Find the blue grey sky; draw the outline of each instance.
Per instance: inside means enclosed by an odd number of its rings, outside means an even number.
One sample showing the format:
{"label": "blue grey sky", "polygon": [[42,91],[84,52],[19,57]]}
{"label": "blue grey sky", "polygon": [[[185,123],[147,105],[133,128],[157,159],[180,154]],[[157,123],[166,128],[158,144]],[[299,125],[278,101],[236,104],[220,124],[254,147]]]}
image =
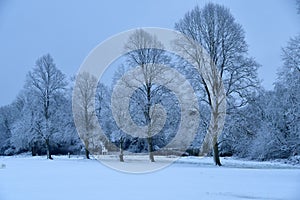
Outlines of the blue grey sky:
{"label": "blue grey sky", "polygon": [[288,40],[300,32],[300,15],[297,15],[295,0],[213,0],[209,1],[191,0],[149,0],[145,1],[137,0],[118,1],[114,0],[106,1],[96,1],[89,0],[85,1],[57,0],[46,1],[34,0],[21,1],[15,0],[0,0],[0,91],[1,95],[0,106],[11,103],[23,86],[27,72],[33,67],[37,58],[43,54],[50,53],[53,57],[57,67],[69,76],[74,75],[89,52],[100,42],[113,35],[126,30],[139,27],[152,27],[173,28],[175,23],[188,11],[197,5],[202,6],[208,2],[214,2],[222,4],[229,8],[236,19],[243,27],[246,33],[246,40],[249,45],[249,54],[257,60],[262,66],[259,72],[259,76],[263,81],[263,86],[268,89],[272,89],[272,85],[275,80],[277,70],[281,65],[281,47],[285,46]]}

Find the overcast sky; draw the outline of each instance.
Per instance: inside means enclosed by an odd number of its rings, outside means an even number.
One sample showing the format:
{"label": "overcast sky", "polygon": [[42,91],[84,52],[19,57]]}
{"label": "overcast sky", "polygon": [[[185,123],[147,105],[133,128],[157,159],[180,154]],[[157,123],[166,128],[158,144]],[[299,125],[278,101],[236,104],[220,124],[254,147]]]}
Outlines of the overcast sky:
{"label": "overcast sky", "polygon": [[[53,57],[57,67],[69,76],[76,74],[80,65],[91,50],[102,41],[113,35],[126,30],[139,27],[152,27],[173,28],[175,23],[196,5],[202,6],[209,1],[185,0],[150,0],[146,1],[136,0],[118,1],[114,0],[106,1],[89,1],[53,0],[49,1],[31,0],[24,1],[12,0],[0,0],[0,90],[1,94],[0,106],[11,103],[23,86],[27,72],[33,67],[37,58],[49,52]],[[249,54],[257,60],[262,66],[258,73],[263,82],[263,86],[268,89],[272,89],[272,84],[275,80],[277,68],[281,66],[281,47],[285,46],[289,38],[294,36],[300,32],[300,15],[297,15],[295,0],[214,0],[210,2],[216,2],[224,5],[230,9],[237,22],[242,25],[246,33],[246,40],[249,45]]]}

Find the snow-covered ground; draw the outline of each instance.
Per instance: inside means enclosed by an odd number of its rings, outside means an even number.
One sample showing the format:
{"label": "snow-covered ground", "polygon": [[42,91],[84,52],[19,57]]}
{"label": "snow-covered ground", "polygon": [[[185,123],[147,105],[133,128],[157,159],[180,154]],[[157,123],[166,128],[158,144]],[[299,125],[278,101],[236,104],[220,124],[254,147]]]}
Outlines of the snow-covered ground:
{"label": "snow-covered ground", "polygon": [[[181,199],[188,200],[208,200],[213,199],[220,200],[224,199],[232,200],[239,199],[300,200],[300,168],[296,166],[269,162],[263,162],[243,161],[230,158],[222,158],[223,167],[217,167],[212,164],[211,158],[186,157],[179,159],[176,163],[156,172],[143,174],[132,174],[120,172],[109,168],[101,164],[96,160],[87,160],[81,157],[71,157],[71,159],[64,156],[54,157],[54,160],[48,160],[44,157],[0,157],[0,200],[97,200],[101,199],[146,200],[172,199],[173,200]],[[137,162],[140,166],[153,164],[148,162]],[[112,157],[107,156],[107,159],[111,158],[116,165],[121,163]],[[165,157],[161,160],[166,160],[169,158]],[[129,164],[125,162],[123,165]]]}

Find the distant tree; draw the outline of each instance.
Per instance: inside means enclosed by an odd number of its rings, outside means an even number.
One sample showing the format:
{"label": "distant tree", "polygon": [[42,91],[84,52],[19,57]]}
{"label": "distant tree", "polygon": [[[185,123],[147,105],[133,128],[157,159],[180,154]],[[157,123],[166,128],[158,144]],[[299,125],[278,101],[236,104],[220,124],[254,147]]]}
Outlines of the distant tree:
{"label": "distant tree", "polygon": [[41,150],[38,144],[42,140],[40,134],[35,131],[35,127],[36,123],[39,119],[39,113],[35,107],[40,102],[35,102],[38,100],[34,96],[32,90],[22,90],[18,95],[14,103],[18,111],[19,116],[16,120],[13,126],[13,133],[12,142],[19,148],[31,151],[33,156],[37,155]]}
{"label": "distant tree", "polygon": [[95,111],[94,102],[95,98],[94,94],[97,87],[97,79],[91,74],[87,72],[83,72],[77,75],[76,81],[76,85],[74,89],[74,94],[73,98],[76,98],[76,105],[73,105],[73,110],[75,123],[79,133],[80,137],[83,141],[85,146],[85,155],[87,159],[90,159],[90,153],[89,149],[91,149],[94,142],[93,140],[95,136],[95,124],[96,122],[93,117],[95,115]]}
{"label": "distant tree", "polygon": [[274,84],[274,91],[267,91],[263,90],[258,93],[244,110],[247,116],[247,121],[244,121],[243,130],[239,130],[239,132],[248,132],[249,137],[242,139],[248,142],[238,142],[234,145],[238,156],[249,157],[252,159],[266,160],[278,158],[287,158],[300,153],[300,127],[299,123],[300,117],[300,51],[300,37],[298,36],[293,38],[288,42],[287,46],[282,49],[282,54],[283,66],[279,69],[277,81]]}
{"label": "distant tree", "polygon": [[276,127],[281,133],[283,145],[285,145],[290,153],[295,152],[299,153],[300,149],[300,133],[300,126],[299,122],[300,118],[300,57],[300,34],[297,37],[291,38],[286,47],[282,49],[283,55],[282,54],[283,63],[283,67],[279,71],[278,75],[278,79],[275,83],[275,97],[277,106],[273,109],[278,111],[277,116],[273,120],[277,122]]}
{"label": "distant tree", "polygon": [[9,154],[13,154],[14,152],[15,151],[11,148],[14,148],[12,142],[11,142],[13,133],[12,135],[13,124],[16,116],[13,116],[16,114],[13,107],[11,105],[7,105],[0,108],[0,154],[4,155]]}
{"label": "distant tree", "polygon": [[[258,85],[257,72],[258,64],[251,58],[247,57],[247,45],[245,41],[245,35],[241,25],[237,23],[228,9],[220,5],[212,3],[208,3],[202,10],[197,6],[191,11],[185,14],[185,16],[179,22],[175,24],[175,29],[181,32],[194,41],[198,42],[207,52],[211,59],[213,65],[217,67],[218,71],[218,76],[220,76],[224,85],[225,91],[227,98],[227,113],[229,114],[235,112],[235,110],[244,106],[248,103],[249,96]],[[190,58],[194,62],[198,64],[198,68],[202,68],[202,63],[197,54],[200,52],[188,50],[182,40],[179,46]],[[202,82],[204,89],[203,97],[211,108],[213,115],[214,110],[213,105],[213,100],[209,91],[209,86],[204,77],[202,77]],[[220,158],[219,160],[218,139],[214,133],[212,145],[215,163],[221,165]],[[220,85],[220,81],[215,80],[215,86]],[[191,40],[186,40],[186,43],[192,44]],[[207,141],[209,135],[207,134],[204,141]]]}
{"label": "distant tree", "polygon": [[54,118],[53,122],[57,128],[57,132],[53,134],[52,139],[53,142],[55,142],[55,153],[65,154],[70,153],[79,153],[82,147],[83,146],[78,134],[77,133],[73,117],[72,108],[72,103],[71,92],[68,88],[65,92],[65,95],[61,95],[56,98],[57,103],[55,108],[56,112],[54,114]]}
{"label": "distant tree", "polygon": [[46,146],[47,154],[47,159],[52,159],[51,152],[51,138],[54,133],[58,132],[57,127],[55,123],[55,116],[57,105],[57,98],[62,95],[67,83],[65,79],[65,75],[56,67],[50,54],[46,54],[38,59],[35,66],[32,71],[29,72],[27,76],[26,85],[27,89],[31,91],[32,97],[36,99],[33,112],[37,116],[37,120],[35,126],[36,132],[40,135],[44,142]]}
{"label": "distant tree", "polygon": [[[237,131],[248,137],[241,138],[233,145],[235,149],[236,155],[243,157],[248,157],[252,159],[265,160],[280,158],[287,158],[294,155],[300,154],[300,133],[299,135],[300,128],[299,124],[300,116],[300,90],[300,35],[299,35],[290,39],[286,47],[282,48],[282,58],[283,64],[277,75],[277,79],[274,84],[274,90],[270,91],[260,90],[259,93],[253,96],[249,105],[243,109],[246,116],[243,126]],[[300,1],[297,0],[298,12],[300,15]]]}

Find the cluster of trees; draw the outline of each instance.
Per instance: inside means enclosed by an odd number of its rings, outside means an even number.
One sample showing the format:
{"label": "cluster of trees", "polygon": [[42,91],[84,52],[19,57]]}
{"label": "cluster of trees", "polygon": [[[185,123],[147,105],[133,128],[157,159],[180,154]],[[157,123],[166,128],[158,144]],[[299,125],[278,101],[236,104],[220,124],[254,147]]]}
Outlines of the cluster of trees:
{"label": "cluster of trees", "polygon": [[[49,54],[38,59],[34,68],[28,73],[24,87],[14,102],[9,105],[0,108],[0,155],[11,155],[23,152],[31,151],[33,155],[44,154],[51,160],[51,153],[64,154],[68,152],[76,154],[84,151],[88,159],[90,152],[100,152],[104,148],[115,151],[121,148],[120,158],[123,162],[123,150],[134,152],[149,152],[149,159],[154,162],[154,153],[174,138],[180,122],[180,108],[178,100],[174,94],[166,87],[155,84],[155,78],[163,74],[165,69],[156,64],[169,64],[183,75],[195,89],[200,109],[199,127],[194,141],[187,151],[191,154],[197,155],[205,153],[212,153],[216,164],[221,165],[219,155],[232,155],[263,160],[278,158],[286,158],[300,153],[300,35],[291,39],[286,47],[282,49],[282,66],[279,70],[277,80],[274,84],[274,90],[268,91],[261,86],[257,75],[258,63],[248,55],[248,48],[242,26],[236,22],[229,9],[217,4],[209,3],[202,8],[196,7],[175,24],[175,29],[192,39],[182,40],[176,43],[178,49],[187,55],[188,62],[182,59],[163,51],[163,47],[156,37],[142,30],[136,31],[129,39],[124,48],[130,52],[125,55],[126,61],[115,74],[115,80],[109,87],[102,83],[97,83],[97,79],[88,73],[79,74],[76,80],[76,92],[79,104],[75,106],[76,116],[72,116],[72,93],[74,82],[68,81],[65,75],[56,67],[52,58]],[[136,125],[144,127],[144,138],[139,138],[125,133],[121,130],[127,115],[117,106],[122,104],[123,99],[119,96],[113,96],[113,89],[120,78],[132,92],[132,96],[128,97],[129,107],[129,114]],[[214,97],[209,89],[213,87],[215,92],[225,91],[227,108],[225,125],[221,135],[217,135],[218,123],[209,128],[210,121],[219,119],[220,115],[218,108],[223,102]],[[207,79],[204,74],[199,74],[190,63],[200,69],[203,64],[200,52],[193,48],[194,40],[205,49],[217,71]],[[130,79],[124,79],[123,74],[136,66],[140,67],[139,72],[143,74],[142,79],[136,79],[141,85],[131,85]],[[98,122],[104,131],[104,135],[97,134],[96,125]],[[74,123],[80,131],[80,141]],[[113,104],[112,99],[121,101]],[[207,130],[211,130],[210,134],[206,134]],[[164,109],[156,105],[161,104]],[[154,48],[144,48],[150,46]]]}
{"label": "cluster of trees", "polygon": [[282,49],[282,54],[283,66],[279,69],[277,79],[274,85],[274,90],[269,91],[259,88],[256,93],[252,95],[247,106],[239,110],[236,114],[240,113],[246,117],[235,119],[240,120],[239,126],[232,127],[229,131],[236,134],[228,134],[227,140],[231,142],[224,142],[224,145],[230,144],[232,153],[239,156],[262,160],[278,158],[287,158],[293,155],[299,155],[300,151],[300,85],[300,34],[290,40],[285,48]]}
{"label": "cluster of trees", "polygon": [[35,66],[27,75],[25,84],[23,89],[19,94],[14,102],[7,106],[1,107],[0,124],[1,143],[0,144],[0,153],[6,155],[10,155],[27,151],[31,151],[33,155],[40,154],[47,154],[48,159],[52,159],[51,153],[60,153],[75,152],[79,150],[80,143],[73,122],[71,106],[71,91],[68,87],[68,83],[66,77],[55,65],[52,57],[48,54],[37,59]]}

